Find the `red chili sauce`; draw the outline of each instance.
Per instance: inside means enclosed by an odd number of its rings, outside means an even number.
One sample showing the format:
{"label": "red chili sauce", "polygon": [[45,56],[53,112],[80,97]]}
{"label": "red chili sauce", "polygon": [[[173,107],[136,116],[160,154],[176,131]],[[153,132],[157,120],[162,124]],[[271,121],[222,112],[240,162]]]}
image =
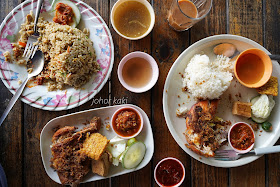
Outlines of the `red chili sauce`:
{"label": "red chili sauce", "polygon": [[172,186],[178,184],[181,180],[183,176],[183,170],[182,166],[178,161],[171,159],[167,159],[160,163],[156,171],[156,178],[160,184],[161,184],[164,186]]}
{"label": "red chili sauce", "polygon": [[72,23],[73,21],[74,14],[72,9],[71,7],[67,5],[62,3],[58,3],[55,8],[56,12],[55,13],[55,17],[53,19],[54,22],[57,23],[64,25],[68,25]]}
{"label": "red chili sauce", "polygon": [[247,125],[243,123],[238,123],[240,124],[235,125],[232,129],[230,133],[230,141],[233,147],[239,150],[245,150],[249,148],[254,142],[254,134],[251,128]]}
{"label": "red chili sauce", "polygon": [[124,108],[126,109],[121,110],[114,116],[112,125],[117,134],[122,135],[120,136],[126,137],[131,136],[135,134],[139,131],[141,123],[141,121],[140,117],[137,112],[132,109]]}

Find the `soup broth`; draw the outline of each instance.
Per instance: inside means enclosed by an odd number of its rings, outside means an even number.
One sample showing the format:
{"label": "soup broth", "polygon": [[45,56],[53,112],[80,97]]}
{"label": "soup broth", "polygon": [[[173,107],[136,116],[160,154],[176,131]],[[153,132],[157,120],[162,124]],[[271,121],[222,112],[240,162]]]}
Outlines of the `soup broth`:
{"label": "soup broth", "polygon": [[117,7],[113,18],[115,25],[116,29],[122,34],[128,37],[136,38],[146,33],[150,25],[151,21],[151,17],[149,11],[145,5],[139,2],[135,1],[126,1],[121,4]]}
{"label": "soup broth", "polygon": [[245,55],[239,59],[239,61],[236,67],[237,69],[238,75],[240,79],[241,80],[245,83],[249,84],[253,84],[258,82],[259,81],[260,81],[264,74],[264,65],[261,59],[257,56],[253,54],[247,54]]}
{"label": "soup broth", "polygon": [[146,86],[150,81],[152,77],[152,68],[149,62],[142,58],[137,57],[129,60],[125,63],[122,71],[122,75],[125,82],[130,86],[136,88],[140,88]]}

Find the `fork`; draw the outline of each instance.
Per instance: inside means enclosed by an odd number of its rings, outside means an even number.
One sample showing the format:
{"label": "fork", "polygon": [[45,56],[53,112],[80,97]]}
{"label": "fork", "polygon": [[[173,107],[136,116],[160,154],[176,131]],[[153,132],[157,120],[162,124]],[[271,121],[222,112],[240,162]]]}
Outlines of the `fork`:
{"label": "fork", "polygon": [[215,160],[232,161],[239,159],[241,156],[256,155],[254,156],[260,155],[273,153],[277,153],[280,152],[280,145],[276,145],[278,146],[266,147],[260,148],[256,148],[247,153],[239,153],[233,150],[221,150],[215,151],[215,157],[214,155]]}
{"label": "fork", "polygon": [[37,26],[39,16],[42,5],[42,4],[44,0],[38,0],[34,23],[34,34],[28,37],[27,45],[26,46],[23,55],[23,57],[27,57],[29,59],[33,58],[34,55],[38,48],[38,44],[34,45],[36,44],[34,43],[38,41],[39,34]]}

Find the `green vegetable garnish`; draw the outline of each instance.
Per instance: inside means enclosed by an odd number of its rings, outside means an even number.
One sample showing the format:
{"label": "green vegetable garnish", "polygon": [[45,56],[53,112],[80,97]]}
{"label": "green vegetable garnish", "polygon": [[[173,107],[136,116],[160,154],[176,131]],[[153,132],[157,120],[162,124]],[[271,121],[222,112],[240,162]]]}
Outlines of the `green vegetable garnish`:
{"label": "green vegetable garnish", "polygon": [[269,122],[264,122],[262,125],[263,130],[267,131],[271,131],[272,129],[272,124]]}
{"label": "green vegetable garnish", "polygon": [[222,122],[224,120],[222,118],[215,116],[214,121],[217,122]]}
{"label": "green vegetable garnish", "polygon": [[138,140],[135,139],[137,138],[132,138],[128,140],[127,145],[128,146],[129,146]]}
{"label": "green vegetable garnish", "polygon": [[214,127],[216,125],[213,123],[209,123],[210,128],[211,127]]}

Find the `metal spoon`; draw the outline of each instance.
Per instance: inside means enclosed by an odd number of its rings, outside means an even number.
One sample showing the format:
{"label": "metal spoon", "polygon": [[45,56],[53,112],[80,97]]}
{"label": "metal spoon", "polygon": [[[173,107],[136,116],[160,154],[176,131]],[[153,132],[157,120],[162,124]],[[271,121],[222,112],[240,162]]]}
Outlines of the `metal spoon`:
{"label": "metal spoon", "polygon": [[[216,45],[213,50],[214,54],[219,55],[223,54],[223,55],[231,58],[231,61],[235,60],[237,58],[240,53],[233,44],[229,43],[223,43]],[[272,59],[270,60],[275,60],[280,61],[280,55],[267,55]],[[278,63],[280,63],[279,61]]]}
{"label": "metal spoon", "polygon": [[26,79],[17,90],[15,94],[10,101],[9,104],[2,115],[0,121],[0,127],[3,122],[14,105],[15,103],[22,93],[29,79],[33,77],[38,75],[43,69],[44,65],[44,56],[43,54],[39,49],[35,54],[33,58],[32,59],[31,58],[33,71],[30,73],[29,73],[27,78]]}

